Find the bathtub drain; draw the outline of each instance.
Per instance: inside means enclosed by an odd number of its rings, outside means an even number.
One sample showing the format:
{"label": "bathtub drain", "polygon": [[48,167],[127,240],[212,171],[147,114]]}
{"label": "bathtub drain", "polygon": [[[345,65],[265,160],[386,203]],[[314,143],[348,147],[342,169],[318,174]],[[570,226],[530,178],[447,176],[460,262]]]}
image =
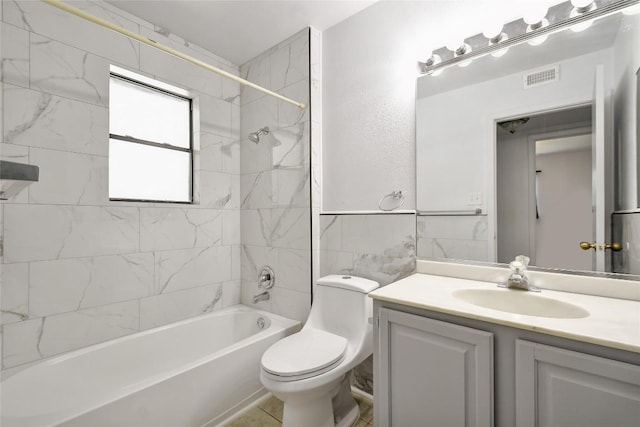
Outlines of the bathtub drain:
{"label": "bathtub drain", "polygon": [[263,317],[259,317],[257,321],[257,325],[259,329],[263,329],[265,325],[265,321]]}

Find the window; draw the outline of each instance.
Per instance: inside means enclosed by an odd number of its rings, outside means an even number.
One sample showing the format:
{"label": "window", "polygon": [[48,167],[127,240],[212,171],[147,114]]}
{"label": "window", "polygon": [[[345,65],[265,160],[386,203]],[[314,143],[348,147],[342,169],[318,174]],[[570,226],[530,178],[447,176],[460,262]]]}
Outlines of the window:
{"label": "window", "polygon": [[161,202],[191,203],[193,199],[192,184],[193,157],[192,138],[192,102],[189,98],[165,89],[166,85],[159,82],[157,86],[148,83],[157,83],[143,77],[140,82],[113,72],[110,77],[109,125],[110,129],[109,150],[109,200],[127,200]]}

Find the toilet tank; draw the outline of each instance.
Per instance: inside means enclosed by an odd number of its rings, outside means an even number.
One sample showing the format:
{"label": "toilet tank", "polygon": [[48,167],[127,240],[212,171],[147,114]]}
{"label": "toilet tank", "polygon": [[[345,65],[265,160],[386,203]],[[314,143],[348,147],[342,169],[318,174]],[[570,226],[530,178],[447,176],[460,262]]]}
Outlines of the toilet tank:
{"label": "toilet tank", "polygon": [[311,327],[321,329],[344,337],[350,340],[359,338],[366,330],[373,313],[373,300],[367,296],[368,293],[378,288],[379,284],[374,281],[354,276],[344,275],[329,275],[319,279],[315,288],[311,311],[305,327]]}

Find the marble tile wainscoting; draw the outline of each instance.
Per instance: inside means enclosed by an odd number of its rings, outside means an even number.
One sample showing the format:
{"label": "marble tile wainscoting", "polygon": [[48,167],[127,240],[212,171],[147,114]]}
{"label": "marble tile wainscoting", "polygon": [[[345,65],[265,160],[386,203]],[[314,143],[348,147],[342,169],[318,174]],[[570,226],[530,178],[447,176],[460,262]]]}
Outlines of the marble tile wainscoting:
{"label": "marble tile wainscoting", "polygon": [[456,216],[450,215],[423,216],[419,214],[416,218],[417,254],[418,258],[461,259],[481,261],[488,261],[488,217],[484,215]]}
{"label": "marble tile wainscoting", "polygon": [[[40,166],[40,180],[14,198],[0,203],[3,250],[1,270],[2,308],[2,369],[15,368],[64,352],[239,303],[241,290],[240,189],[240,85],[38,1],[2,0],[2,132],[0,158]],[[117,202],[108,200],[109,74],[110,63],[180,87],[192,92],[200,119],[196,124],[194,178],[196,203],[187,205]],[[236,66],[157,27],[101,1],[77,1],[74,6],[238,75]]]}
{"label": "marble tile wainscoting", "polygon": [[[320,214],[320,275],[333,274],[350,274],[377,281],[380,285],[384,286],[414,273],[416,268],[416,217],[414,213],[356,214]],[[352,384],[369,394],[373,394],[373,362],[371,356],[352,371]]]}

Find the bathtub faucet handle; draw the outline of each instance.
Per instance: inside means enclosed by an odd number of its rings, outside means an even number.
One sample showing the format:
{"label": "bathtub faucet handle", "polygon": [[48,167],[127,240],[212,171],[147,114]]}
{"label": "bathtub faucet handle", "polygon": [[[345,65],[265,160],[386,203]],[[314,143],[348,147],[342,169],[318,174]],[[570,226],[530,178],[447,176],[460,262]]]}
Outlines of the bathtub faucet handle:
{"label": "bathtub faucet handle", "polygon": [[272,268],[268,266],[263,266],[260,271],[258,275],[258,287],[266,290],[270,289],[274,286],[275,282],[275,276]]}

